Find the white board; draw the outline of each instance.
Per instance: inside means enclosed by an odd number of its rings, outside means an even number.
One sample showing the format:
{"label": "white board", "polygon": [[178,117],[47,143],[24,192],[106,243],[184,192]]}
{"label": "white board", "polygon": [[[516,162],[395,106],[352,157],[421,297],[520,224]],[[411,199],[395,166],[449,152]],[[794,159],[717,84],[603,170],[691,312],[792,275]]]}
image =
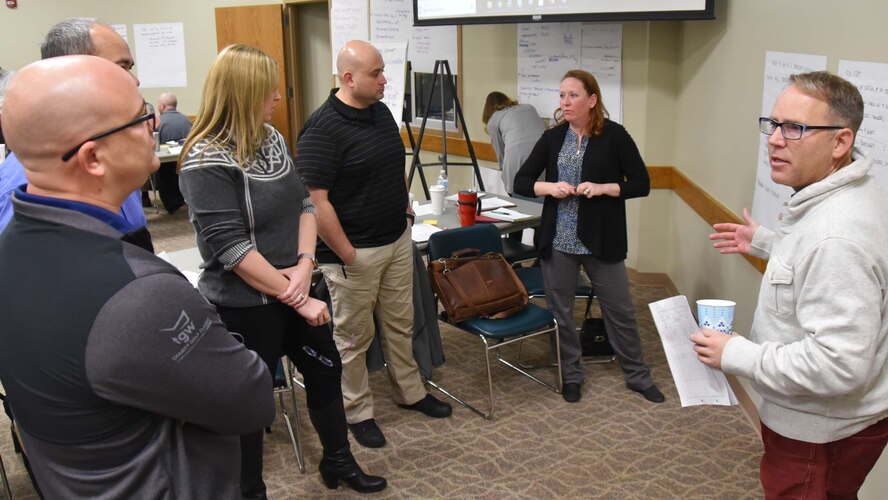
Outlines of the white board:
{"label": "white board", "polygon": [[407,42],[377,42],[373,44],[381,53],[385,67],[384,75],[387,81],[382,102],[388,107],[399,127],[402,123],[403,109],[406,74]]}
{"label": "white board", "polygon": [[[790,75],[804,72],[825,70],[827,61],[826,56],[767,51],[765,59],[764,81],[761,116],[770,116],[772,109],[777,97],[788,84]],[[770,166],[768,158],[768,137],[761,133],[757,165],[756,181],[752,209],[752,215],[759,223],[772,230],[777,230],[780,214],[793,192],[792,188],[774,183],[770,176]],[[757,127],[757,123],[751,125]]]}
{"label": "white board", "polygon": [[333,75],[337,74],[336,61],[340,50],[349,40],[360,40],[369,41],[369,11],[367,0],[330,0],[330,10],[331,44],[332,60],[331,65]]}
{"label": "white board", "polygon": [[888,64],[845,60],[840,60],[838,68],[839,75],[857,86],[864,101],[864,118],[857,135],[855,145],[861,152],[873,158],[874,164],[870,173],[884,188],[888,189]]}
{"label": "white board", "polygon": [[560,80],[567,71],[573,69],[584,69],[593,74],[601,87],[602,97],[613,121],[622,123],[621,59],[622,24],[583,23],[572,22],[568,23],[543,23],[519,24],[517,45],[518,83],[517,100],[533,105],[545,118],[551,118],[558,105]]}

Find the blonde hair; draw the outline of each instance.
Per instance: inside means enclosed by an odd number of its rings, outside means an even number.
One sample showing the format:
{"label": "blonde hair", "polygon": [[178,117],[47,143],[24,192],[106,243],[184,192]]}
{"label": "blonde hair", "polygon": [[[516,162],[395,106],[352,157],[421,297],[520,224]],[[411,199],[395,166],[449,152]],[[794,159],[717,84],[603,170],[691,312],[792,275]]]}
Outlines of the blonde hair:
{"label": "blonde hair", "polygon": [[246,45],[229,45],[219,53],[211,66],[203,88],[201,103],[193,126],[186,139],[179,157],[179,169],[188,153],[200,140],[207,139],[207,145],[200,153],[210,146],[229,147],[242,169],[252,160],[268,133],[264,123],[265,102],[279,83],[278,66],[275,60],[260,50]]}

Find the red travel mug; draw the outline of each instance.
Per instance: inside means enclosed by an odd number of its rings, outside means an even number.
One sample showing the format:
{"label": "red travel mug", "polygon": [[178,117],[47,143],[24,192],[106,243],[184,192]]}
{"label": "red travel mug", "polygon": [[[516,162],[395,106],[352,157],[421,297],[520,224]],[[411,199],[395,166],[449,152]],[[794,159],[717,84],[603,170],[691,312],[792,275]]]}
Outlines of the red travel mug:
{"label": "red travel mug", "polygon": [[461,227],[472,226],[475,224],[475,216],[481,212],[481,206],[480,201],[478,198],[477,192],[469,190],[460,190],[458,194],[458,210]]}

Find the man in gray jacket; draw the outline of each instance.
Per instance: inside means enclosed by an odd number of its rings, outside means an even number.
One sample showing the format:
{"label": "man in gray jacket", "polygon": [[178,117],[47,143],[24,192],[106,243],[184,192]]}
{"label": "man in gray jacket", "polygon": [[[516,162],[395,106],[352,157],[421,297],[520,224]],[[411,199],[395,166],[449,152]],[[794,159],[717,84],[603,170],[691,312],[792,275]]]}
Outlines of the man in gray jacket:
{"label": "man in gray jacket", "polygon": [[748,379],[762,398],[759,410],[764,448],[760,474],[766,498],[854,498],[888,441],[888,215],[888,197],[870,174],[874,161],[852,153],[855,136],[863,119],[863,101],[855,85],[824,71],[791,76],[791,85],[780,94],[770,116],[759,118],[760,131],[768,137],[771,179],[796,191],[785,207],[776,232],[761,226],[744,210],[745,224],[721,223],[714,226],[718,232],[710,236],[722,253],[747,253],[768,260],[749,339],[705,329],[691,337],[702,363]]}
{"label": "man in gray jacket", "polygon": [[154,152],[154,113],[144,102],[131,75],[109,61],[91,56],[64,56],[37,62],[20,70],[9,85],[2,120],[9,125],[7,140],[16,150],[30,183],[15,190],[13,218],[0,238],[0,377],[42,494],[48,498],[239,498],[239,436],[272,423],[275,411],[270,376],[264,362],[230,336],[214,310],[177,270],[138,245],[140,228],[118,215],[121,203],[159,164]]}

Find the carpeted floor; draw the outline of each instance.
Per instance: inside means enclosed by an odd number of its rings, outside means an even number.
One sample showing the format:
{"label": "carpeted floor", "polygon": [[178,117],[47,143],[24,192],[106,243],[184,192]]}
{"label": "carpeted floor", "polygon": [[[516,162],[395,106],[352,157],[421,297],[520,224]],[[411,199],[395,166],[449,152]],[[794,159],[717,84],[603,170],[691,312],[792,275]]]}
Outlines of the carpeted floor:
{"label": "carpeted floor", "polygon": [[[371,374],[377,419],[389,442],[383,449],[360,448],[352,439],[353,452],[366,471],[388,477],[389,488],[374,498],[447,498],[741,499],[762,497],[757,474],[762,445],[738,407],[681,407],[647,304],[668,296],[663,287],[631,287],[647,362],[651,365],[655,381],[668,398],[664,404],[651,404],[625,387],[617,363],[589,365],[580,403],[568,404],[557,395],[506,368],[494,365],[495,418],[488,421],[456,404],[452,418],[436,420],[397,407],[391,400],[388,379],[382,371]],[[306,474],[299,473],[284,423],[279,418],[267,438],[265,472],[270,498],[356,498],[361,496],[343,486],[335,492],[324,488],[316,468],[322,452],[317,436],[309,425],[302,389],[297,389],[302,443],[308,466]],[[442,333],[447,361],[435,374],[435,381],[474,403],[483,403],[487,386],[480,343],[474,338],[445,326]],[[185,207],[174,215],[148,213],[157,251],[172,251],[194,245]],[[5,415],[0,416],[0,451],[16,498],[36,498],[18,457],[13,452]],[[541,340],[525,347],[529,362],[547,357],[548,344]],[[551,370],[542,369],[539,376],[551,377]]]}

